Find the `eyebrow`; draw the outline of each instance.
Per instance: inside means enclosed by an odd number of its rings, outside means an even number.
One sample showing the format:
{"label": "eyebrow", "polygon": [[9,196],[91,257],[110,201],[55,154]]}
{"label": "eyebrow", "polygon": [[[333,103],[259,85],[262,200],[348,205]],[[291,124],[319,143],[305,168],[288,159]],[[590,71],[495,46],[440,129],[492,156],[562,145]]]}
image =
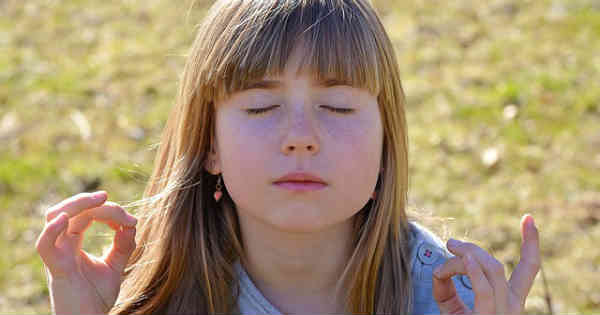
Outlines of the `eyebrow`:
{"label": "eyebrow", "polygon": [[[279,88],[283,85],[281,81],[273,80],[260,80],[251,82],[245,86],[241,89],[242,91],[252,89],[267,89],[267,90]],[[330,78],[318,81],[314,86],[321,87],[330,87],[334,86],[345,85],[352,86],[352,84],[345,80],[341,80],[334,78]]]}

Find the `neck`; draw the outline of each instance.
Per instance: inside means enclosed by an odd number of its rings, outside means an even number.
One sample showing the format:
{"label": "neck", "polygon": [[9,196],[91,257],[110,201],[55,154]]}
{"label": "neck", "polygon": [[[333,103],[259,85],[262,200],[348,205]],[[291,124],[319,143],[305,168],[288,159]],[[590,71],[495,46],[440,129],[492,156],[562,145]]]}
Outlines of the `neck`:
{"label": "neck", "polygon": [[352,218],[323,230],[311,233],[292,233],[276,229],[254,219],[240,215],[241,232],[248,261],[248,265],[244,266],[252,280],[264,296],[277,308],[284,313],[340,313],[344,311],[341,296],[335,296],[336,285],[352,252]]}

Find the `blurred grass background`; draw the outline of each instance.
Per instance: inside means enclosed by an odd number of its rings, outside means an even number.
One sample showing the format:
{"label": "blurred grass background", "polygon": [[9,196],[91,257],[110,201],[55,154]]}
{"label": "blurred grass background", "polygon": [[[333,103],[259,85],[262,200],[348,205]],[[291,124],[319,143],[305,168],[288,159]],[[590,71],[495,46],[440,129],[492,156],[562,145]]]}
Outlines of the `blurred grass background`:
{"label": "blurred grass background", "polygon": [[[525,306],[528,314],[600,313],[600,55],[600,0],[385,1],[375,0],[375,4],[397,49],[407,100],[410,148],[410,204],[426,213],[452,218],[448,231],[454,238],[469,238],[507,265],[507,277],[519,261],[521,240],[519,221],[523,213],[532,213],[541,234],[544,276],[540,271]],[[51,312],[42,262],[34,247],[43,226],[46,208],[82,191],[107,190],[111,201],[125,203],[140,198],[156,152],[154,146],[175,98],[178,79],[195,30],[210,1],[198,1],[190,11],[191,1],[30,1],[0,0],[0,314],[47,314]],[[96,222],[87,233],[83,249],[99,256],[110,243],[113,235],[110,229]]]}

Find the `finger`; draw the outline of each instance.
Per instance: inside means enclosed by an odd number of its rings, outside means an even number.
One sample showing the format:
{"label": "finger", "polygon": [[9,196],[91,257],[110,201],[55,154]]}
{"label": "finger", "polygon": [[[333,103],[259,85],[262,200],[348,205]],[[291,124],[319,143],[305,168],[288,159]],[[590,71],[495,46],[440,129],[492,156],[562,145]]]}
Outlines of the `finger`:
{"label": "finger", "polygon": [[106,201],[107,197],[107,193],[104,191],[100,191],[95,193],[81,193],[64,200],[48,209],[46,213],[46,223],[52,220],[62,212],[68,213],[69,218],[73,217],[79,213],[88,209],[97,207],[101,205]]}
{"label": "finger", "polygon": [[470,253],[466,253],[462,258],[464,264],[475,295],[474,312],[480,314],[496,314],[494,292],[479,263],[472,257]]}
{"label": "finger", "polygon": [[36,248],[44,263],[52,273],[57,264],[58,258],[57,249],[55,245],[56,241],[59,236],[66,228],[68,224],[68,216],[65,214],[61,214],[45,225],[45,226],[36,243]]}
{"label": "finger", "polygon": [[452,257],[447,260],[443,265],[438,266],[434,272],[434,278],[441,280],[445,280],[453,276],[461,274],[467,274],[462,260],[460,256],[455,256],[457,257]]}
{"label": "finger", "polygon": [[509,295],[510,289],[506,278],[504,265],[491,255],[480,247],[472,243],[465,242],[454,247],[450,246],[449,250],[459,256],[464,256],[468,252],[480,266],[485,276],[493,289],[493,293],[496,311],[502,314],[506,313],[509,302]]}
{"label": "finger", "polygon": [[541,260],[539,238],[539,233],[536,227],[533,219],[534,218],[527,214],[521,219],[521,230],[523,239],[521,249],[521,258],[517,266],[511,275],[509,282],[510,287],[514,293],[520,300],[523,307],[526,298],[533,284],[541,265]]}
{"label": "finger", "polygon": [[82,212],[71,220],[68,233],[75,236],[82,235],[91,224],[95,220],[106,224],[116,231],[119,230],[119,226],[122,225],[130,227],[135,226],[137,222],[136,218],[128,213],[116,203],[108,201],[101,206],[86,210]]}
{"label": "finger", "polygon": [[466,314],[470,312],[469,308],[464,303],[457,293],[456,288],[451,277],[458,274],[467,274],[466,269],[462,260],[460,257],[452,257],[446,261],[443,265],[439,266],[434,273],[433,280],[433,295],[442,314]]}
{"label": "finger", "polygon": [[110,249],[104,260],[115,272],[122,274],[128,262],[129,258],[133,252],[136,247],[135,237],[136,233],[136,228],[132,227],[126,228],[125,227],[121,230],[117,231],[114,239]]}

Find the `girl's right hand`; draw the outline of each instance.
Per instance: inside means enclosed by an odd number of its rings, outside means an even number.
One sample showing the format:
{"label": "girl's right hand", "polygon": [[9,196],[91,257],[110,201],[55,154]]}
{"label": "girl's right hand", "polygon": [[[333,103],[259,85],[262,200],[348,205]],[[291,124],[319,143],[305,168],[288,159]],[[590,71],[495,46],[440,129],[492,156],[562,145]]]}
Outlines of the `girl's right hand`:
{"label": "girl's right hand", "polygon": [[[36,248],[44,263],[48,279],[53,314],[106,314],[112,307],[116,301],[121,286],[123,272],[132,253],[136,246],[135,237],[137,219],[114,202],[105,202],[107,198],[107,192],[102,191],[94,193],[82,193],[73,196],[48,209],[46,213],[46,224],[36,243]],[[111,248],[103,257],[99,258],[89,254],[81,249],[84,233],[95,220],[106,224],[116,231]]]}

